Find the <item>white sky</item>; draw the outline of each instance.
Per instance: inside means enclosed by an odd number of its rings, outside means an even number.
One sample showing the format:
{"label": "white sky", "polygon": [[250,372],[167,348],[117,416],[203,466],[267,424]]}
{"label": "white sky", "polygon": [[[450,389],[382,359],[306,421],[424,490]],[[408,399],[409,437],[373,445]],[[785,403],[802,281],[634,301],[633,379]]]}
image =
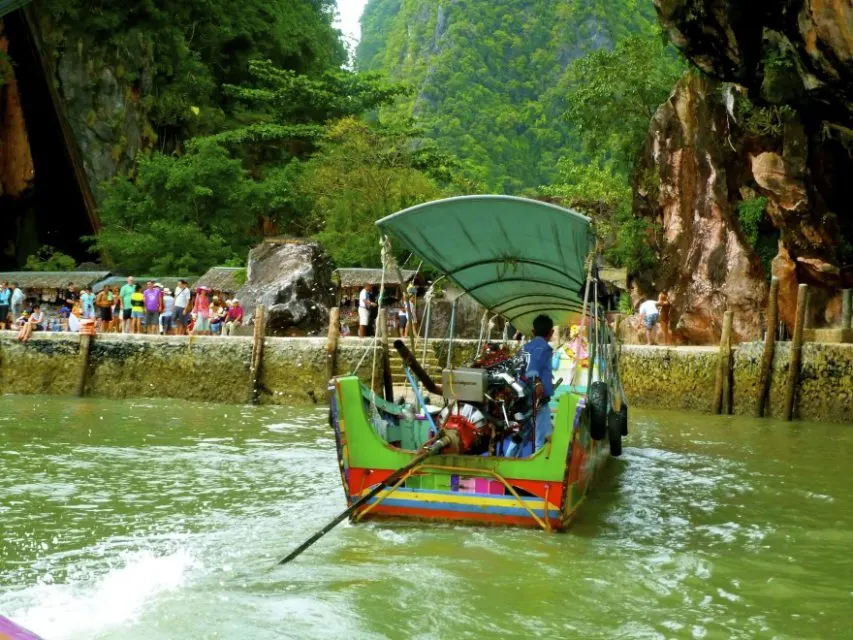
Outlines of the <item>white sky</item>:
{"label": "white sky", "polygon": [[337,0],[339,17],[338,24],[345,35],[357,42],[360,38],[360,29],[359,20],[367,0]]}

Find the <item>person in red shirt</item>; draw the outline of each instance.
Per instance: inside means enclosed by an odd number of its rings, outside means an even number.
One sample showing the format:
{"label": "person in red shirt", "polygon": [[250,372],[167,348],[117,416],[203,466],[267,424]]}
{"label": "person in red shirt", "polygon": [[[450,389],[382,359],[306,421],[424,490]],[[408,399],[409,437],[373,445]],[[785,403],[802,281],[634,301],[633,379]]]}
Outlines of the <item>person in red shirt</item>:
{"label": "person in red shirt", "polygon": [[225,320],[223,335],[234,336],[234,330],[238,327],[242,325],[243,315],[244,313],[239,300],[234,299],[229,306]]}

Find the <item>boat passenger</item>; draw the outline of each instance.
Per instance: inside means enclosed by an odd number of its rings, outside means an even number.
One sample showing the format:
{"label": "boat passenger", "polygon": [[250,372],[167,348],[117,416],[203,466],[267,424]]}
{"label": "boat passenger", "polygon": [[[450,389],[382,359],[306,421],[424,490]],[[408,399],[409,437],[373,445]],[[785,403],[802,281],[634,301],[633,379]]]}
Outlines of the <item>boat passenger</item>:
{"label": "boat passenger", "polygon": [[[548,403],[553,393],[553,375],[552,370],[553,350],[550,344],[554,330],[552,318],[543,314],[536,317],[533,322],[533,332],[534,338],[523,346],[523,350],[529,355],[529,362],[526,374],[527,379],[534,382],[534,402],[537,408],[534,413],[534,452],[539,450],[549,441],[553,429],[550,408]],[[516,457],[524,447],[526,437],[519,443],[513,442],[507,451],[507,457]]]}
{"label": "boat passenger", "polygon": [[646,332],[647,342],[648,345],[653,344],[653,333],[659,319],[658,300],[650,299],[642,303],[639,308],[639,313],[643,320]]}

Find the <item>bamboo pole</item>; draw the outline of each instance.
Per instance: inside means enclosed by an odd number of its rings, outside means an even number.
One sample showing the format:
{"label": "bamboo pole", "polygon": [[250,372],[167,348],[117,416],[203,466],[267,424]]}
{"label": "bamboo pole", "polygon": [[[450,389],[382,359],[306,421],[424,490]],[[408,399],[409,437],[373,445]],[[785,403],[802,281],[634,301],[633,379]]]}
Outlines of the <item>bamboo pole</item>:
{"label": "bamboo pole", "polygon": [[842,293],[842,328],[848,330],[853,328],[853,289],[845,289]]}
{"label": "bamboo pole", "polygon": [[[726,311],[724,315],[717,372],[714,391],[712,410],[713,414],[720,414],[723,408],[725,394],[730,391],[730,386],[727,379],[730,373],[730,366],[731,344],[730,338],[733,315],[733,311]],[[730,408],[730,400],[726,403],[726,409]]]}
{"label": "bamboo pole", "polygon": [[380,340],[381,355],[383,370],[383,377],[384,397],[386,401],[393,402],[393,382],[391,370],[388,337],[387,314],[387,310],[383,308],[378,311],[377,326],[379,332],[378,336]]}
{"label": "bamboo pole", "polygon": [[80,334],[79,339],[78,373],[75,394],[78,397],[84,397],[88,374],[89,364],[90,349],[93,336],[86,334]]}
{"label": "bamboo pole", "polygon": [[756,410],[756,417],[764,417],[764,411],[770,388],[772,372],[772,364],[775,351],[776,327],[778,320],[778,299],[779,279],[774,276],[771,280],[767,309],[765,341],[759,376],[759,387]]}
{"label": "bamboo pole", "polygon": [[249,404],[258,404],[259,400],[259,388],[260,372],[262,364],[265,330],[265,309],[263,305],[259,305],[255,311],[252,354],[250,369],[250,385]]}
{"label": "bamboo pole", "polygon": [[795,399],[799,376],[802,350],[803,332],[808,295],[808,285],[800,284],[798,288],[796,318],[791,348],[789,374],[786,389],[784,418],[788,421],[792,420],[793,416]]}
{"label": "bamboo pole", "polygon": [[338,344],[340,333],[340,311],[339,307],[334,307],[330,309],[330,315],[327,342],[326,347],[327,369],[327,379],[330,380],[337,374],[337,366]]}

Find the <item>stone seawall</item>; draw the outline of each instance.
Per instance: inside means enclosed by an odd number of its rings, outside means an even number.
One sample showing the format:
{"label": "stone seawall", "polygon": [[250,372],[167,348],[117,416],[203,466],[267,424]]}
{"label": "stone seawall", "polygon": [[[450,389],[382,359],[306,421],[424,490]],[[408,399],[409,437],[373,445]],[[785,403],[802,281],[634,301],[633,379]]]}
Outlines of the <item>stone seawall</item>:
{"label": "stone seawall", "polygon": [[[719,347],[683,347],[673,348],[627,345],[622,348],[621,366],[623,383],[629,402],[637,407],[662,408],[706,412],[711,410],[719,353]],[[802,363],[796,395],[794,417],[802,419],[853,424],[853,345],[816,343],[804,343]],[[763,343],[743,343],[732,350],[732,381],[733,413],[754,416],[757,403],[760,364],[763,350]],[[766,415],[778,418],[783,417],[785,393],[790,363],[790,342],[776,344]]]}
{"label": "stone seawall", "polygon": [[[114,398],[156,397],[244,404],[249,397],[252,338],[129,336],[109,334],[97,336],[92,342],[87,373],[86,395]],[[625,345],[622,350],[622,378],[629,401],[632,406],[710,412],[719,352],[717,347],[684,347],[672,348]],[[0,389],[1,393],[73,395],[79,379],[80,337],[72,334],[41,333],[25,344],[17,343],[14,332],[0,332]],[[261,373],[262,404],[301,404],[324,403],[326,388],[326,338],[266,338]],[[805,419],[853,424],[853,345],[805,343],[794,416]],[[754,414],[762,345],[748,342],[733,349],[733,411],[738,414]],[[781,418],[790,359],[790,343],[777,344],[767,413]],[[338,374],[350,372],[357,366],[369,342],[346,337],[339,342]],[[476,349],[476,341],[464,340],[454,342],[453,361],[457,365],[471,359]],[[442,365],[446,360],[447,341],[435,340],[429,346]],[[364,381],[371,378],[372,355],[368,353],[358,372]],[[378,358],[376,376],[377,389],[382,383],[382,366]]]}
{"label": "stone seawall", "polygon": [[[157,397],[244,404],[249,399],[252,337],[225,338],[204,336],[193,337],[104,334],[96,337],[91,344],[87,374],[86,395],[112,398]],[[0,331],[0,392],[18,394],[73,395],[79,379],[80,338],[77,334],[59,333],[36,333],[29,342],[22,344],[15,339],[16,332]],[[260,375],[260,401],[265,404],[307,404],[326,401],[326,338],[266,338]],[[344,338],[339,341],[337,374],[352,372],[364,355],[370,343],[356,338]],[[458,341],[454,346],[453,361],[459,363],[475,351],[471,341]],[[358,372],[363,380],[370,380],[373,361],[371,352],[367,354]],[[440,341],[430,341],[433,352],[446,358],[446,346]],[[377,357],[376,379],[377,389],[382,385],[382,361]]]}

